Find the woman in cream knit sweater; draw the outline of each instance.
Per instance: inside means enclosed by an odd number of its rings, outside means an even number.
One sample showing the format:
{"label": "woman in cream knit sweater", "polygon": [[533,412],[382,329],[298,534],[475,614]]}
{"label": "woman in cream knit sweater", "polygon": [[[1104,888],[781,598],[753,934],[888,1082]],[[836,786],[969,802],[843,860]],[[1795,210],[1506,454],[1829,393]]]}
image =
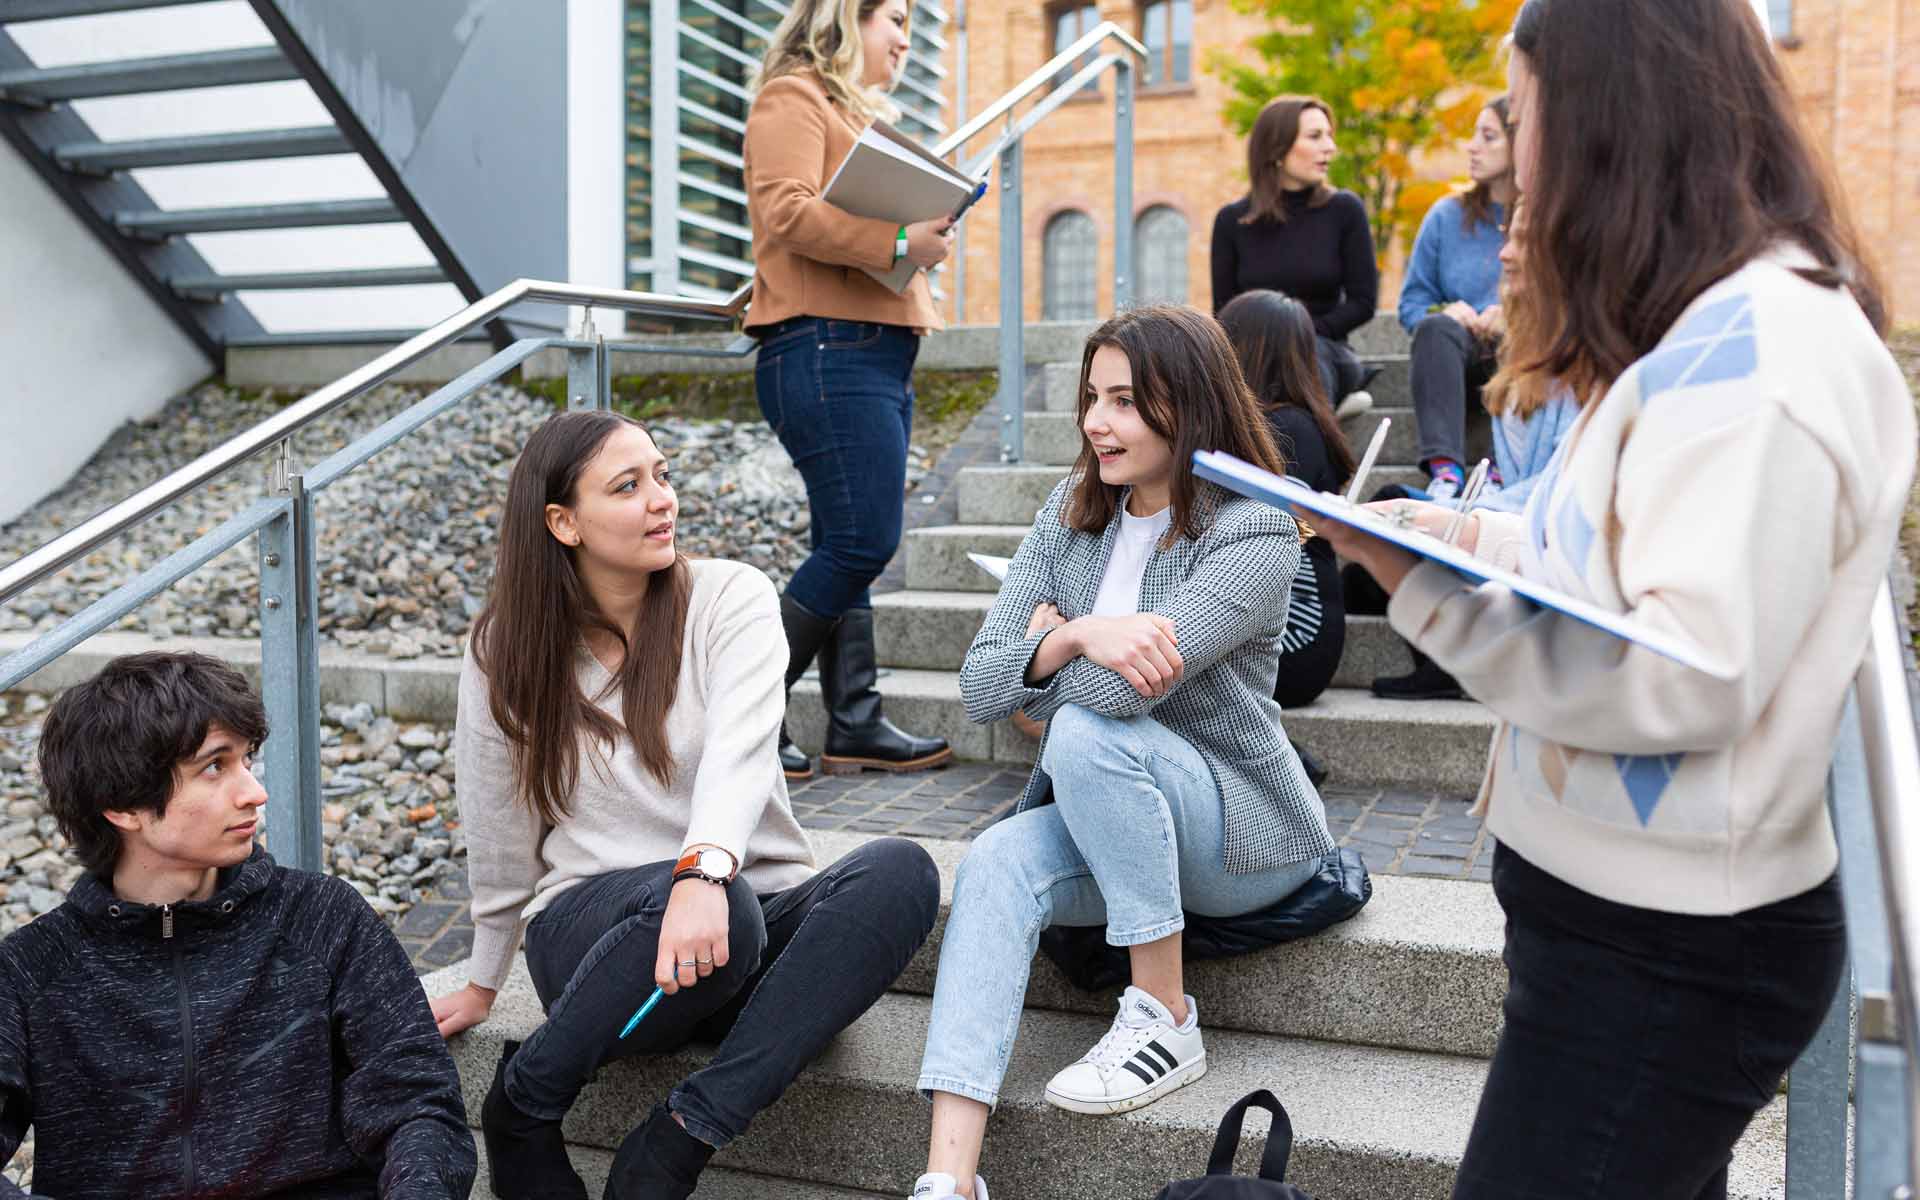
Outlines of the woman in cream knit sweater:
{"label": "woman in cream knit sweater", "polygon": [[1731,1148],[1816,1030],[1842,976],[1846,947],[1824,777],[1914,468],[1915,424],[1904,380],[1880,338],[1885,319],[1871,269],[1798,119],[1766,34],[1746,0],[1527,0],[1516,21],[1510,70],[1519,182],[1529,212],[1525,310],[1511,313],[1507,350],[1519,371],[1564,380],[1584,407],[1522,515],[1479,512],[1466,536],[1476,553],[1692,644],[1726,668],[1724,679],[1693,671],[1574,621],[1327,523],[1330,536],[1391,592],[1390,623],[1502,718],[1480,797],[1498,847],[1493,884],[1507,914],[1507,1018],[1456,1186],[1457,1198],[1725,1197]]}
{"label": "woman in cream knit sweater", "polygon": [[[620,1057],[671,1052],[693,1039],[719,1043],[712,1060],[673,1088],[619,1147],[609,1176],[608,1199],[685,1200],[713,1151],[737,1136],[829,1042],[882,994],[929,934],[938,904],[938,878],[926,851],[902,838],[873,841],[820,871],[793,816],[776,755],[782,700],[782,632],[772,583],[751,565],[679,556],[673,540],[677,502],[666,459],[642,427],[613,413],[575,412],[552,417],[531,437],[509,480],[492,595],[475,628],[461,677],[456,743],[475,932],[468,987],[432,1002],[444,1036],[486,1020],[524,934],[526,970],[547,1019],[523,1044],[509,1042],[481,1111],[493,1194],[503,1200],[585,1200],[585,1187],[567,1159],[560,1121],[600,1065]],[[628,1036],[621,1027],[657,985],[667,994]]]}

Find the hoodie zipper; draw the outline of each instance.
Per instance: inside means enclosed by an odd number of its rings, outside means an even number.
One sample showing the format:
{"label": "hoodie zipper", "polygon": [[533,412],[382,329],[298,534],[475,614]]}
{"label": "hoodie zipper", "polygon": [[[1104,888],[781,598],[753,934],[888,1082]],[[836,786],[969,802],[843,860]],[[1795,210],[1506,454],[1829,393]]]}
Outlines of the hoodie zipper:
{"label": "hoodie zipper", "polygon": [[197,1087],[194,1054],[194,1030],[190,1002],[190,995],[183,951],[179,943],[174,941],[174,916],[171,904],[162,904],[162,940],[171,943],[172,960],[178,996],[183,1044],[184,1072],[183,1123],[182,1143],[184,1195],[192,1196],[194,1188],[194,1168],[192,1134],[192,1119],[196,1104]]}

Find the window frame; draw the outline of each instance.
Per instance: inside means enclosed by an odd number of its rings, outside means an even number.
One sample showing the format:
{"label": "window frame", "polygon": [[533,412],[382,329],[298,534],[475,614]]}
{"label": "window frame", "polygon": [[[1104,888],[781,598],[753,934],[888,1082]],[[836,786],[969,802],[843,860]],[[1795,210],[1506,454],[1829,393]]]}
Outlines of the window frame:
{"label": "window frame", "polygon": [[[1099,309],[1099,228],[1091,214],[1077,207],[1062,208],[1047,218],[1041,232],[1041,320],[1097,320]],[[1079,245],[1063,246],[1056,252],[1056,234],[1070,220],[1085,230],[1086,238],[1084,249]],[[1074,263],[1061,264],[1058,260],[1069,250],[1084,255],[1086,271],[1084,279],[1070,278],[1063,280],[1061,267],[1078,265]],[[1080,301],[1084,297],[1085,311],[1058,312],[1058,306],[1069,300]],[[1070,296],[1065,294],[1069,283],[1073,289]]]}
{"label": "window frame", "polygon": [[[1192,221],[1182,209],[1171,203],[1160,202],[1149,205],[1135,216],[1131,233],[1133,240],[1135,285],[1133,297],[1134,303],[1188,303],[1192,286],[1189,251],[1193,230]],[[1157,220],[1162,214],[1177,220],[1183,231],[1178,242],[1178,253],[1168,260],[1177,266],[1181,287],[1178,295],[1149,294],[1146,287],[1147,277],[1148,250],[1142,231],[1150,220]]]}
{"label": "window frame", "polygon": [[[1154,54],[1156,49],[1150,40],[1149,21],[1154,9],[1162,9],[1161,18],[1165,28],[1165,42],[1157,51],[1157,65],[1163,73],[1161,80],[1150,82],[1144,70],[1140,80],[1141,92],[1153,94],[1190,92],[1195,90],[1194,68],[1195,50],[1191,32],[1197,28],[1194,10],[1194,0],[1137,0],[1135,7],[1135,29],[1137,38]],[[1176,23],[1175,7],[1180,4],[1186,4],[1189,39],[1187,45],[1186,76],[1183,80],[1174,78],[1176,40],[1174,34]]]}
{"label": "window frame", "polygon": [[[1042,62],[1051,60],[1069,44],[1097,26],[1102,19],[1096,0],[1056,0],[1043,9],[1046,26],[1047,48]],[[1099,99],[1103,94],[1099,77],[1086,83],[1068,102]],[[1071,16],[1078,18],[1076,31],[1063,42],[1059,39],[1061,18]],[[1095,60],[1099,51],[1089,49],[1074,66],[1075,71]]]}

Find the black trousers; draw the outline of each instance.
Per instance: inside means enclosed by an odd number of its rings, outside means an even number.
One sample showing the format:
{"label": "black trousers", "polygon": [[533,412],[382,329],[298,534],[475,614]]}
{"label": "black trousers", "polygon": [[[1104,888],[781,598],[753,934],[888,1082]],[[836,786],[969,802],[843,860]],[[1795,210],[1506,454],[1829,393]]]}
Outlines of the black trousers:
{"label": "black trousers", "polygon": [[1754,1114],[1773,1099],[1783,1075],[1811,1040],[1834,997],[1845,963],[1844,919],[1837,875],[1804,894],[1732,916],[1708,917],[1663,913],[1606,901],[1560,881],[1503,845],[1495,850],[1492,885],[1507,917],[1505,959],[1510,976],[1501,1034],[1453,1194],[1456,1200],[1725,1200],[1732,1148]]}
{"label": "black trousers", "polygon": [[1495,347],[1478,340],[1458,322],[1442,314],[1431,314],[1422,319],[1413,332],[1410,364],[1411,391],[1418,436],[1417,462],[1423,467],[1438,457],[1466,464],[1466,420],[1469,398],[1477,402],[1481,391],[1496,369]]}
{"label": "black trousers", "polygon": [[547,1017],[509,1064],[505,1087],[513,1105],[532,1116],[558,1120],[603,1063],[623,1057],[670,1052],[692,1041],[719,1043],[713,1059],[674,1088],[668,1104],[695,1136],[717,1147],[743,1134],[753,1116],[774,1102],[807,1064],[881,996],[923,944],[938,912],[938,872],[922,846],[892,837],[866,844],[796,887],[758,897],[742,879],[729,885],[729,962],[695,985],[663,998],[626,1040],[616,1036],[634,1011],[652,993],[660,927],[671,886],[671,861],[601,875],[568,889],[530,922],[525,941],[529,972]]}

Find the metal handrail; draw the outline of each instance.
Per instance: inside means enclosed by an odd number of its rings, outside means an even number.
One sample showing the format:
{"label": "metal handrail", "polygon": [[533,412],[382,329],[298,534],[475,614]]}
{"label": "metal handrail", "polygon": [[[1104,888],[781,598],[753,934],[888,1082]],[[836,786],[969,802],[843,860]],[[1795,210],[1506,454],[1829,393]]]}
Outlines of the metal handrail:
{"label": "metal handrail", "polygon": [[1920,968],[1920,841],[1920,817],[1911,808],[1920,798],[1920,736],[1916,736],[1914,698],[1910,691],[1906,658],[1891,591],[1883,582],[1873,606],[1867,650],[1854,683],[1879,855],[1893,970],[1893,996],[1860,996],[1860,1040],[1904,1044],[1908,1051],[1909,1179],[1920,1182],[1920,1053],[1920,988],[1916,987],[1916,968]]}
{"label": "metal handrail", "polygon": [[1142,43],[1114,22],[1106,21],[1084,34],[998,99],[936,145],[933,152],[943,158],[961,148],[1022,101],[1069,72],[1076,60],[1108,38],[1117,40],[1143,62],[1149,57],[1149,51]]}
{"label": "metal handrail", "polygon": [[353,371],[209,451],[0,570],[0,602],[4,602],[223,473],[294,434],[345,403],[382,384],[407,367],[523,302],[551,302],[617,309],[645,315],[690,317],[725,322],[736,320],[745,310],[751,286],[741,288],[722,303],[657,294],[521,278],[495,291]]}

